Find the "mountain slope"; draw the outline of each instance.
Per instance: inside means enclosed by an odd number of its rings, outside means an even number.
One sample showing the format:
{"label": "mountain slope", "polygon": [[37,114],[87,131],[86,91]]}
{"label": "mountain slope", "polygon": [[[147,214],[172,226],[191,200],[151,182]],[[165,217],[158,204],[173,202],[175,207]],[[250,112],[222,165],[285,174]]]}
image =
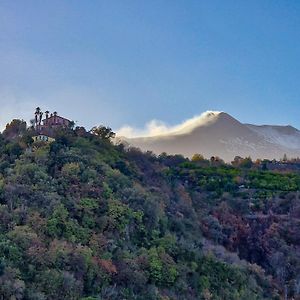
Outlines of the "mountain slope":
{"label": "mountain slope", "polygon": [[246,123],[247,127],[261,135],[267,140],[271,143],[283,146],[284,147],[291,149],[299,150],[300,148],[300,131],[295,128],[291,126],[279,126],[273,125],[275,126],[267,125],[258,126],[256,125],[247,124]]}
{"label": "mountain slope", "polygon": [[[296,276],[300,262],[295,249],[299,240],[297,228],[297,211],[291,211],[299,204],[285,205],[285,211],[281,211],[281,205],[275,201],[272,210],[277,214],[292,215],[293,219],[287,224],[278,228],[278,222],[262,223],[258,231],[255,223],[247,221],[247,215],[254,213],[253,204],[259,215],[266,210],[264,201],[254,201],[250,195],[243,199],[244,207],[240,207],[239,185],[241,180],[247,180],[255,193],[262,190],[257,179],[262,176],[262,180],[275,194],[288,191],[294,195],[300,186],[299,175],[254,173],[224,165],[217,168],[209,164],[203,167],[184,158],[168,156],[161,157],[111,144],[108,138],[87,132],[67,129],[57,132],[54,143],[34,142],[29,138],[34,133],[30,128],[12,139],[9,134],[0,135],[0,299],[56,299],[67,300],[130,299],[134,300],[147,299],[192,299],[232,300],[249,299],[278,299],[282,289],[281,278],[274,277],[284,266],[289,266],[283,282],[288,285],[292,297],[297,286]],[[278,235],[280,249],[270,238]],[[261,251],[261,247],[268,247],[268,257]],[[256,244],[252,239],[259,232],[260,237]],[[295,228],[295,232],[288,233],[288,228]],[[271,255],[279,257],[276,262]],[[229,192],[231,201],[226,200]]]}
{"label": "mountain slope", "polygon": [[141,148],[143,150],[150,150],[157,154],[164,152],[172,154],[181,154],[190,157],[195,153],[200,153],[207,157],[214,156],[218,156],[227,161],[232,160],[237,155],[245,157],[250,156],[254,159],[258,158],[279,159],[285,154],[291,157],[295,157],[300,156],[300,132],[296,129],[290,126],[258,126],[247,124],[243,124],[226,113],[222,112],[210,112],[201,119],[195,127],[191,126],[169,134],[164,134],[151,137],[124,138],[130,145]]}

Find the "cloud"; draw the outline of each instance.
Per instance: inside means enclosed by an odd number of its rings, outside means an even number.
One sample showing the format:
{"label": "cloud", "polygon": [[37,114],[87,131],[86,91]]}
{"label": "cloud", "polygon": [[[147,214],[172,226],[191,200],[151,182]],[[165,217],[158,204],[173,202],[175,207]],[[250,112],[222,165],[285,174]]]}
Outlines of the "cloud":
{"label": "cloud", "polygon": [[207,111],[199,115],[194,117],[190,119],[188,119],[177,125],[171,126],[167,124],[162,121],[156,120],[152,120],[145,125],[143,129],[136,128],[126,125],[122,127],[116,131],[117,136],[121,136],[129,138],[140,137],[145,137],[165,135],[172,135],[181,134],[185,133],[190,132],[195,128],[199,126],[204,125],[214,120],[216,116],[221,112],[217,111]]}

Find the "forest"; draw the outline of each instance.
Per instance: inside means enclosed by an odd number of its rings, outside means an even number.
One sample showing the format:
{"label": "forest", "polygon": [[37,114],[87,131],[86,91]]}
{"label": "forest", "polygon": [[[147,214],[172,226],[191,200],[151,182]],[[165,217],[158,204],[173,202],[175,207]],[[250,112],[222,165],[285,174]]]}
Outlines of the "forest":
{"label": "forest", "polygon": [[236,158],[230,165],[217,158],[205,159],[199,154],[190,159],[177,155],[172,156],[165,153],[158,155],[112,142],[113,132],[108,128],[103,126],[87,131],[82,127],[57,130],[54,142],[33,141],[34,129],[21,120],[13,120],[0,135],[0,299],[32,300],[57,299],[103,300],[108,299],[154,299],[163,300],[190,299],[219,300],[300,299],[300,172],[296,170],[269,170],[265,161],[253,162],[250,158],[242,159]]}

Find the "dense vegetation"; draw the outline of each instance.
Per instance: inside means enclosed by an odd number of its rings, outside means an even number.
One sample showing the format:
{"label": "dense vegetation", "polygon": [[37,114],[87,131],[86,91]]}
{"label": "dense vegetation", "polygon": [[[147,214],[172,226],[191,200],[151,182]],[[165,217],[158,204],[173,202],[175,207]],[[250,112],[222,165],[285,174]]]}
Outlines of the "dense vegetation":
{"label": "dense vegetation", "polygon": [[114,136],[108,128],[95,128],[89,133],[82,128],[57,132],[56,141],[50,144],[40,142],[33,143],[31,137],[34,133],[22,121],[14,120],[0,136],[0,299],[180,299],[275,299],[300,297],[300,202],[299,198],[300,176],[295,172],[272,172],[254,167],[247,160],[238,165],[227,165],[217,159],[205,160],[199,156],[191,160],[178,156],[161,155],[157,157],[151,153],[142,153],[136,149],[126,149],[121,145],[113,145],[109,139]]}

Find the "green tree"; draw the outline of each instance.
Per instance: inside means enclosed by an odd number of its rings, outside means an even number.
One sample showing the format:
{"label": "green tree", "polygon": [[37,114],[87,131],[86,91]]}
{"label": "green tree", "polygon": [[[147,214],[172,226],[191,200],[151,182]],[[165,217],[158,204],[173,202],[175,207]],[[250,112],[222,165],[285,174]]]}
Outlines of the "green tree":
{"label": "green tree", "polygon": [[109,140],[115,137],[115,133],[113,132],[111,128],[101,125],[97,127],[93,127],[90,131],[92,134],[97,136],[105,140]]}

